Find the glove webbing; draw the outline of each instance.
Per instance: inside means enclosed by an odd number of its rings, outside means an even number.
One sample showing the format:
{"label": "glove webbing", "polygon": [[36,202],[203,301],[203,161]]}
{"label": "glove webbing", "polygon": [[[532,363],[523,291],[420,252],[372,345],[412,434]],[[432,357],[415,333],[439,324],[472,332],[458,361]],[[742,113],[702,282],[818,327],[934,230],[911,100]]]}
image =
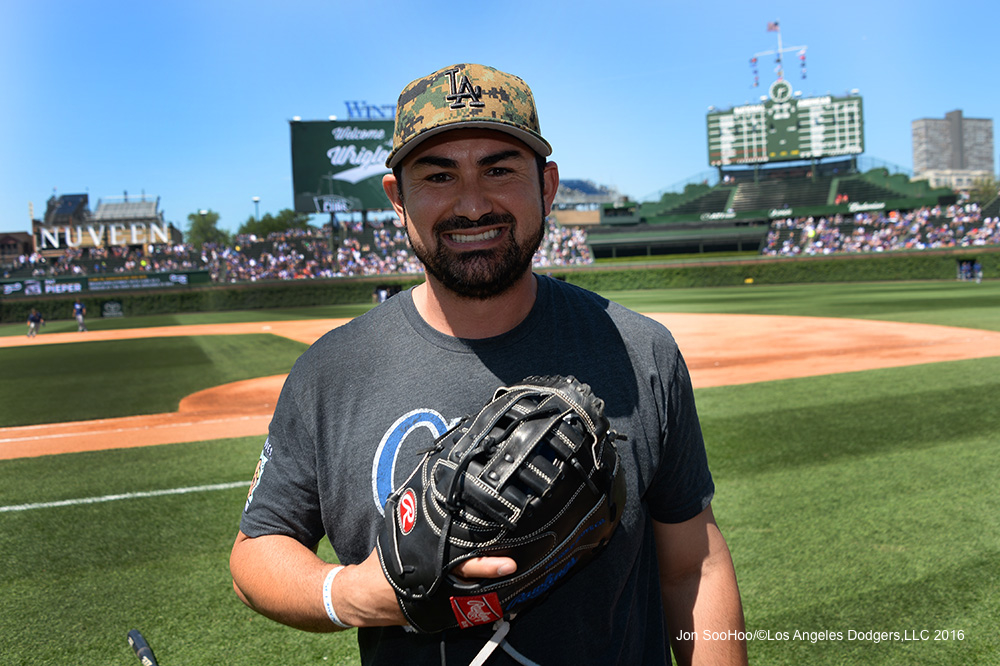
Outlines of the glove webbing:
{"label": "glove webbing", "polygon": [[[532,418],[542,418],[558,413],[559,409],[555,405],[523,414],[515,418],[498,438],[483,433],[477,443],[467,451],[455,469],[445,506],[455,512],[463,507],[459,499],[459,485],[474,457],[495,447],[497,441],[505,441],[521,423]],[[505,517],[498,514],[491,517],[503,523],[509,530],[517,527]]]}
{"label": "glove webbing", "polygon": [[[462,506],[459,497],[459,485],[474,457],[489,450],[498,441],[505,441],[520,424],[529,419],[546,417],[559,412],[558,408],[553,406],[537,409],[519,416],[512,421],[498,439],[484,434],[474,446],[470,448],[459,462],[454,472],[446,503],[448,510],[445,514],[440,534],[436,561],[442,564],[441,574],[447,571],[445,556],[445,552],[450,534],[453,512],[460,510]],[[515,529],[516,525],[504,516],[490,510],[491,516],[501,522],[510,529]],[[432,588],[425,593],[430,596],[435,592],[442,579],[440,575],[435,578]]]}

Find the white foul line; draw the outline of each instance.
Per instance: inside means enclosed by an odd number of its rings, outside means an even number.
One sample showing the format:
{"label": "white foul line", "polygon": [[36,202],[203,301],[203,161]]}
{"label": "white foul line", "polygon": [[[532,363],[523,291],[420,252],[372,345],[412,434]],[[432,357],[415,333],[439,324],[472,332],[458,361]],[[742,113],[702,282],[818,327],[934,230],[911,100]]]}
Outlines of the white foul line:
{"label": "white foul line", "polygon": [[57,501],[5,506],[0,506],[0,513],[31,510],[35,509],[82,505],[121,500],[191,493],[196,492],[231,489],[239,487],[249,487],[249,481],[232,482],[191,487],[136,492],[101,496],[97,497],[70,499]]}

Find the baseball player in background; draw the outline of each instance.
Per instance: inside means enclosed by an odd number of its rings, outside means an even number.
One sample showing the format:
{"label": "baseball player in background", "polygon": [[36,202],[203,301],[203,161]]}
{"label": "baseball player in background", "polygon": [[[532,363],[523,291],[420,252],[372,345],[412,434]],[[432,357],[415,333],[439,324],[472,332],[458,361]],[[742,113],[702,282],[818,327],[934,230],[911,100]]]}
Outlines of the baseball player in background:
{"label": "baseball player in background", "polygon": [[[325,335],[298,359],[282,390],[250,488],[230,562],[235,592],[250,608],[276,621],[314,632],[356,627],[362,664],[470,664],[493,632],[486,626],[419,634],[411,631],[375,550],[387,498],[404,483],[421,454],[463,416],[477,412],[498,386],[508,386],[530,375],[573,375],[604,399],[611,427],[629,438],[618,445],[628,493],[620,524],[601,555],[536,606],[516,617],[487,664],[671,664],[670,650],[680,664],[746,664],[742,605],[730,552],[711,510],[714,489],[687,368],[670,332],[652,320],[566,282],[535,274],[530,267],[560,182],[549,144],[541,135],[532,92],[523,80],[490,67],[465,63],[441,69],[406,86],[399,97],[393,143],[382,185],[426,271],[426,280]],[[516,549],[511,556],[467,560],[450,571],[460,578],[499,578],[517,573]],[[327,535],[342,565],[325,562],[315,554],[318,542]],[[571,93],[553,103],[577,105]],[[697,640],[708,632],[718,640]]]}
{"label": "baseball player in background", "polygon": [[84,319],[86,312],[86,307],[81,302],[79,298],[77,298],[74,303],[73,308],[74,317],[78,325],[78,331],[83,332],[87,331],[84,321]]}
{"label": "baseball player in background", "polygon": [[29,314],[27,321],[28,326],[27,337],[31,338],[36,336],[38,334],[40,326],[44,323],[44,319],[40,313],[34,308],[32,308]]}

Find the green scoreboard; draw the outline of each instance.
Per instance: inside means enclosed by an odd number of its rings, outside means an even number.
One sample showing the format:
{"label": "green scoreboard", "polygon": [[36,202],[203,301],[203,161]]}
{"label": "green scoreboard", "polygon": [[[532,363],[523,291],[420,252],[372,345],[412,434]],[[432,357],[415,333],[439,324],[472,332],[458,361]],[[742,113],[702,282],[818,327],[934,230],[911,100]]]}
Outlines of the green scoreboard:
{"label": "green scoreboard", "polygon": [[754,164],[860,154],[864,151],[862,99],[857,95],[802,98],[795,95],[790,82],[780,78],[770,86],[768,98],[760,103],[741,106],[724,111],[709,111],[707,118],[709,164],[715,166]]}

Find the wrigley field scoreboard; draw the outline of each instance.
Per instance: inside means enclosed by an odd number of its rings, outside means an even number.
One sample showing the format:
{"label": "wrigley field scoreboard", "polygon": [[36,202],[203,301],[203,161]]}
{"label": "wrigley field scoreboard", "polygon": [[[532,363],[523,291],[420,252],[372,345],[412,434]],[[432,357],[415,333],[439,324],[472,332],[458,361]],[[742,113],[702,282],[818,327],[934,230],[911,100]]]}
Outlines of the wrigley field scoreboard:
{"label": "wrigley field scoreboard", "polygon": [[827,96],[804,98],[796,96],[787,80],[779,79],[770,86],[768,98],[760,103],[735,107],[724,111],[711,110],[707,116],[708,151],[710,166],[756,164],[861,154],[864,150],[862,98],[853,94],[841,97]]}

